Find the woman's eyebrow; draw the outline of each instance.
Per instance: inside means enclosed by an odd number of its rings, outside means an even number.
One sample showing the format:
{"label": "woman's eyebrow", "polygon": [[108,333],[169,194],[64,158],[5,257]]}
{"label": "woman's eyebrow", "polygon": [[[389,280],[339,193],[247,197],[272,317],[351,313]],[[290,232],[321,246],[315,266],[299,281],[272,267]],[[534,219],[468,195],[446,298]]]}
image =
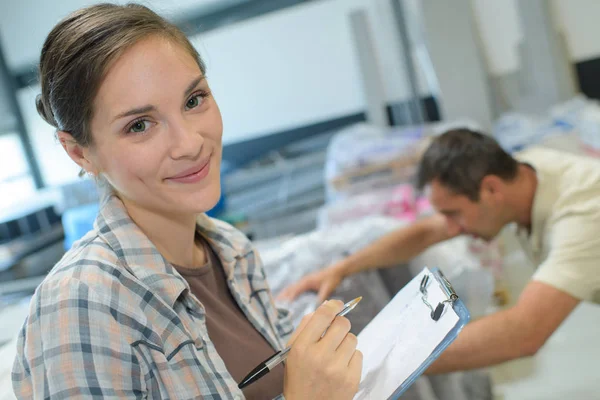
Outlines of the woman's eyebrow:
{"label": "woman's eyebrow", "polygon": [[184,93],[184,97],[186,97],[190,95],[196,87],[201,81],[205,80],[205,76],[199,76],[199,77],[193,80],[188,86],[185,92]]}
{"label": "woman's eyebrow", "polygon": [[113,121],[115,121],[121,118],[139,114],[147,113],[156,109],[153,105],[145,105],[145,106],[134,108],[125,112],[121,113],[115,117]]}
{"label": "woman's eyebrow", "polygon": [[[154,105],[145,105],[143,106],[134,108],[119,114],[115,117],[113,121],[117,120],[121,118],[139,114],[147,113],[156,109]],[[200,76],[196,78],[189,84],[184,93],[184,98],[190,95],[199,83],[207,78],[204,76]]]}

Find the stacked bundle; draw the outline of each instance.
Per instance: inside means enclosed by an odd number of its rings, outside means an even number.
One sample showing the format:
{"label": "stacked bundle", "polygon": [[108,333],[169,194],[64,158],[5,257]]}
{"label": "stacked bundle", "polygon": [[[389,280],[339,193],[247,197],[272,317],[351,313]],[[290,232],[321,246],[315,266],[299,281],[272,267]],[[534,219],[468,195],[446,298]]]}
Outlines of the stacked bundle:
{"label": "stacked bundle", "polygon": [[567,101],[556,105],[542,115],[536,115],[513,112],[501,116],[494,125],[492,133],[506,151],[515,152],[530,146],[541,145],[555,148],[565,151],[596,156],[600,155],[600,104],[596,101],[579,95]]}
{"label": "stacked bundle", "polygon": [[342,200],[330,204],[320,209],[317,222],[319,227],[324,227],[342,224],[347,221],[355,220],[374,215],[392,217],[407,222],[413,222],[420,215],[427,212],[430,208],[429,202],[423,196],[418,196],[411,184],[400,184],[394,186],[376,189],[364,193],[354,194]]}
{"label": "stacked bundle", "polygon": [[411,181],[421,154],[427,143],[427,136],[431,135],[431,130],[426,126],[422,126],[403,128],[385,128],[372,126],[364,124],[357,124],[338,132],[332,139],[328,148],[325,169],[325,181],[327,198],[328,202],[332,202],[375,189],[388,187]]}

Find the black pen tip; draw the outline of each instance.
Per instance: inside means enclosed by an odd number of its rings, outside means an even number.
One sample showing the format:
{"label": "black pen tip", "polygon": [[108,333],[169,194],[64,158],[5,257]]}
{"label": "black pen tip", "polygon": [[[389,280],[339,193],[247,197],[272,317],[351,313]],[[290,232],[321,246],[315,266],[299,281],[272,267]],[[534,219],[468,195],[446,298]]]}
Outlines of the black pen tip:
{"label": "black pen tip", "polygon": [[249,385],[259,379],[263,376],[269,372],[269,371],[268,367],[264,364],[258,366],[252,371],[239,383],[238,388],[241,389]]}
{"label": "black pen tip", "polygon": [[238,385],[238,388],[241,389],[249,385],[255,381],[263,375],[264,375],[264,373],[259,376],[256,375],[258,374],[253,374],[249,375],[242,380]]}

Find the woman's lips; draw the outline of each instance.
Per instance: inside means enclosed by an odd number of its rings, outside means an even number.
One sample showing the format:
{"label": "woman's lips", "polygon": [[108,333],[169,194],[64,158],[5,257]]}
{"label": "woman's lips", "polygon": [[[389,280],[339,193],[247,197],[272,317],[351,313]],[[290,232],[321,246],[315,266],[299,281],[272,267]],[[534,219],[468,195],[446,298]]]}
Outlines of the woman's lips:
{"label": "woman's lips", "polygon": [[173,177],[168,178],[166,179],[173,182],[182,183],[195,183],[200,181],[206,177],[210,171],[210,158],[199,165],[184,171],[181,173]]}

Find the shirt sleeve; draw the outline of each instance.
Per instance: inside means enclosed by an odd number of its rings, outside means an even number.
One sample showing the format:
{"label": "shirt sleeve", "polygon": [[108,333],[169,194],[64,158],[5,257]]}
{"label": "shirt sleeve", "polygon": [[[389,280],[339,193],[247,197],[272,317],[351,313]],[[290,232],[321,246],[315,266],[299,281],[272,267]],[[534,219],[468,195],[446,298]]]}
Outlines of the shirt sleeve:
{"label": "shirt sleeve", "polygon": [[115,308],[108,299],[104,299],[83,282],[71,278],[41,286],[32,300],[29,315],[18,338],[17,353],[12,372],[13,387],[17,398],[50,398],[54,399],[77,398],[142,398],[146,390],[139,363],[127,339],[126,329],[117,322],[116,315],[123,311]]}
{"label": "shirt sleeve", "polygon": [[581,300],[600,303],[600,217],[593,214],[578,214],[564,216],[554,223],[550,232],[550,251],[548,257],[540,266],[534,275],[534,280],[540,281],[565,292]]}
{"label": "shirt sleeve", "polygon": [[277,312],[279,324],[281,328],[280,335],[285,344],[288,342],[295,328],[291,319],[289,310],[282,308],[277,308]]}

